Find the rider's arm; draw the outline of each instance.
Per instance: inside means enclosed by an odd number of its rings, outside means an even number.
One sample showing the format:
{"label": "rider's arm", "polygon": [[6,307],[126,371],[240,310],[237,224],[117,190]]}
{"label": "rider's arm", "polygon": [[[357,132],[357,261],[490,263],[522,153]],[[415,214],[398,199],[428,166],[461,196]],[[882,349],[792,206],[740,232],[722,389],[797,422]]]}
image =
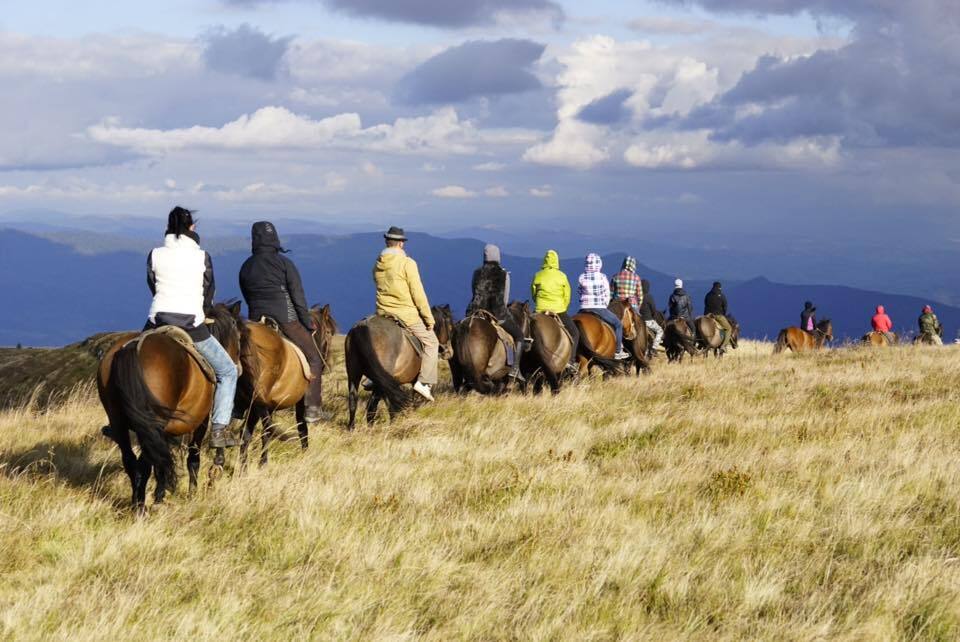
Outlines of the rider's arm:
{"label": "rider's arm", "polygon": [[432,328],[436,324],[430,308],[429,303],[424,289],[422,283],[417,264],[411,259],[407,259],[404,266],[406,278],[412,299],[424,323],[428,328]]}
{"label": "rider's arm", "polygon": [[205,268],[203,278],[203,287],[204,299],[203,303],[204,313],[209,316],[212,312],[213,308],[213,300],[215,296],[215,280],[211,257],[209,253],[205,253]]}
{"label": "rider's arm", "polygon": [[153,253],[152,249],[147,258],[147,285],[152,295],[156,296],[156,275],[152,263]]}
{"label": "rider's arm", "polygon": [[307,304],[300,274],[294,263],[284,257],[285,278],[287,290],[297,314],[298,319],[306,328],[311,329],[313,324]]}

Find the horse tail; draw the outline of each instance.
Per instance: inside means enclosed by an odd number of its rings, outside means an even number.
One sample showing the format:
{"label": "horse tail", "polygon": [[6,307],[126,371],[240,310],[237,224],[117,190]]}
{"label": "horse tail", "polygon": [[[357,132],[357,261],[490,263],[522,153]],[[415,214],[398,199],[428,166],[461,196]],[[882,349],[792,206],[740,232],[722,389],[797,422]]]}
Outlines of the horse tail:
{"label": "horse tail", "polygon": [[778,354],[782,352],[787,346],[787,328],[780,331],[774,347],[774,354]]}
{"label": "horse tail", "polygon": [[620,362],[614,359],[604,357],[596,352],[589,343],[586,333],[581,331],[579,341],[579,350],[583,356],[586,356],[590,362],[595,364],[606,372],[616,372],[620,367]]}
{"label": "horse tail", "polygon": [[153,466],[158,485],[172,491],[176,488],[176,468],[169,440],[164,431],[167,424],[178,415],[177,411],[167,407],[157,400],[146,384],[136,345],[130,344],[118,351],[113,358],[107,390],[122,424],[113,426],[116,431],[132,430],[137,436],[142,456]]}
{"label": "horse tail", "polygon": [[[358,351],[360,359],[365,365],[364,371],[374,384],[377,390],[388,402],[393,409],[401,410],[409,404],[409,395],[399,382],[383,367],[373,346],[373,339],[369,325],[361,325],[352,329],[351,334],[355,337],[350,346]],[[405,340],[402,336],[400,340]]]}

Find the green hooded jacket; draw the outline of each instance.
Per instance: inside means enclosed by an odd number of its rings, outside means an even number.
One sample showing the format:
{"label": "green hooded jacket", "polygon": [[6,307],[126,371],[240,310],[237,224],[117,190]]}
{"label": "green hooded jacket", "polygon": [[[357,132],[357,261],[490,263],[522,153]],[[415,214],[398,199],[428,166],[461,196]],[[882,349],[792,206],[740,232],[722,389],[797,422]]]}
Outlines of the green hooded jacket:
{"label": "green hooded jacket", "polygon": [[571,296],[571,288],[568,278],[560,269],[559,255],[553,250],[549,250],[545,255],[542,268],[534,277],[531,287],[532,297],[534,301],[536,312],[566,313],[569,307]]}

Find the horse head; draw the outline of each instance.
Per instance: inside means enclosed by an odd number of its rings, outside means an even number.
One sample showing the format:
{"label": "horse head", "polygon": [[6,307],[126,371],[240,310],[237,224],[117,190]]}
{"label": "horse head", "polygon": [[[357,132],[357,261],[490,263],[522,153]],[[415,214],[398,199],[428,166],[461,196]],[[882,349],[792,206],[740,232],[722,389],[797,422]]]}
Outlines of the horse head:
{"label": "horse head", "polygon": [[241,304],[237,299],[224,303],[219,303],[214,306],[210,316],[213,322],[210,326],[210,332],[227,352],[235,363],[239,362],[242,347],[247,339],[248,331],[240,316]]}
{"label": "horse head", "polygon": [[827,341],[833,341],[834,339],[832,325],[832,323],[830,319],[825,319],[818,322],[816,330]]}
{"label": "horse head", "polygon": [[532,330],[531,326],[532,322],[532,312],[527,301],[512,301],[508,307],[508,311],[521,330],[524,337],[529,337]]}
{"label": "horse head", "polygon": [[329,303],[322,306],[316,305],[312,306],[309,312],[315,327],[313,334],[313,339],[321,356],[323,363],[323,372],[326,372],[331,344],[331,340],[338,333],[338,326],[332,315],[331,309]]}
{"label": "horse head", "polygon": [[448,304],[447,304],[432,307],[435,324],[434,330],[440,344],[439,351],[441,358],[448,359],[452,358],[453,354],[452,344],[454,325],[452,310]]}

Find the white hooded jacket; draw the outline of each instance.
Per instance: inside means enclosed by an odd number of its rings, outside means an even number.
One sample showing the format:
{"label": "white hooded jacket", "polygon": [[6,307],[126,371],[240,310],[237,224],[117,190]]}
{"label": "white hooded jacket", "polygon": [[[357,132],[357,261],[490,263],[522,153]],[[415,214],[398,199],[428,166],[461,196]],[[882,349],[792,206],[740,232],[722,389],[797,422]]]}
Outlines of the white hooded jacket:
{"label": "white hooded jacket", "polygon": [[[154,296],[149,313],[150,324],[171,323],[171,319],[183,318],[187,327],[202,327],[206,316],[205,310],[211,307],[215,289],[212,264],[209,254],[200,248],[197,236],[190,234],[166,234],[163,246],[151,251],[147,260],[147,276],[148,284]],[[164,317],[158,322],[157,315]]]}

